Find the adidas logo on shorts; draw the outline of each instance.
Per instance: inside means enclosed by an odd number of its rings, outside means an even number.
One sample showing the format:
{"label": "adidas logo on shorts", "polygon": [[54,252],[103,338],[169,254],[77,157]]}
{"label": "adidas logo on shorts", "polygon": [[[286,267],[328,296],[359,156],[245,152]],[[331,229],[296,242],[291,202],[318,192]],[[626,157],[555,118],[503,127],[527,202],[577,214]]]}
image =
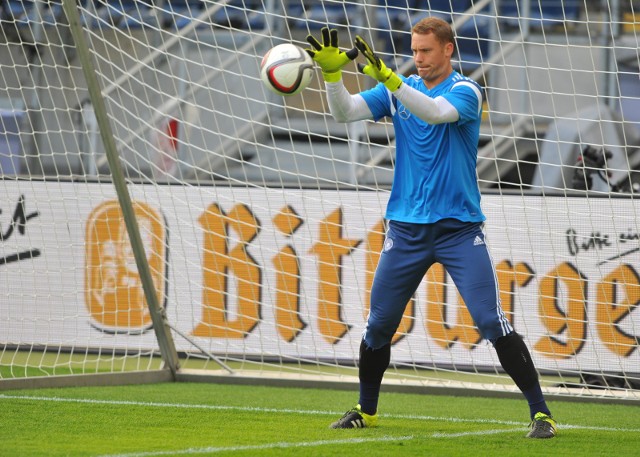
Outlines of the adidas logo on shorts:
{"label": "adidas logo on shorts", "polygon": [[481,237],[480,236],[476,236],[473,244],[474,246],[483,245],[485,244]]}

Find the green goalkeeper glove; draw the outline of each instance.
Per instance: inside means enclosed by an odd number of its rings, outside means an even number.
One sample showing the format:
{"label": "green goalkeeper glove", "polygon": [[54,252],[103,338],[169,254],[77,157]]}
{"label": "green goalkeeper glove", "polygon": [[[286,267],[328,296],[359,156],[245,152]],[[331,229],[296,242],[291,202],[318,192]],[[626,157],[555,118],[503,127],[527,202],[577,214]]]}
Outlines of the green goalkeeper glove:
{"label": "green goalkeeper glove", "polygon": [[356,47],[368,61],[367,65],[358,64],[359,71],[369,76],[382,83],[392,92],[396,91],[402,84],[402,80],[394,71],[387,67],[366,42],[360,36],[356,36],[355,43]]}
{"label": "green goalkeeper glove", "polygon": [[325,27],[321,29],[323,44],[320,44],[317,39],[310,35],[305,39],[316,49],[305,49],[306,51],[319,66],[321,69],[324,80],[328,82],[338,82],[341,78],[341,71],[344,66],[357,57],[358,51],[355,47],[348,51],[341,51],[338,47],[338,30]]}

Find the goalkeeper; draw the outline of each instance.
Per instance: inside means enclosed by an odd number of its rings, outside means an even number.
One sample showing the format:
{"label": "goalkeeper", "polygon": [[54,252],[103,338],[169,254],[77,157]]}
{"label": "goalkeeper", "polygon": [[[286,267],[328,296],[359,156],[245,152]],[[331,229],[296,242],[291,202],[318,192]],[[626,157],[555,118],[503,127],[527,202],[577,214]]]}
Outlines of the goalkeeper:
{"label": "goalkeeper", "polygon": [[[312,47],[307,51],[322,70],[330,111],[337,123],[391,117],[394,126],[396,143],[394,179],[385,215],[387,222],[386,238],[372,286],[370,310],[360,349],[359,370],[360,392],[358,404],[332,424],[331,428],[357,428],[377,426],[380,388],[384,373],[390,362],[391,340],[398,327],[407,303],[414,294],[430,266],[437,262],[442,264],[452,278],[482,336],[492,343],[502,366],[522,392],[530,407],[531,428],[526,437],[551,438],[556,435],[556,423],[547,407],[530,353],[521,336],[515,332],[501,309],[496,275],[483,230],[484,217],[480,204],[481,198],[476,178],[476,162],[482,111],[482,88],[474,81],[454,71],[451,62],[455,42],[450,24],[438,18],[424,18],[412,28],[411,47],[417,74],[407,77],[398,75],[384,64],[360,36],[355,38],[355,48],[345,52],[338,49],[337,30],[322,29],[322,43],[312,36],[306,37]],[[341,69],[357,56],[359,50],[367,64],[358,66],[361,72],[379,82],[374,88],[353,95],[348,92],[342,82]]]}

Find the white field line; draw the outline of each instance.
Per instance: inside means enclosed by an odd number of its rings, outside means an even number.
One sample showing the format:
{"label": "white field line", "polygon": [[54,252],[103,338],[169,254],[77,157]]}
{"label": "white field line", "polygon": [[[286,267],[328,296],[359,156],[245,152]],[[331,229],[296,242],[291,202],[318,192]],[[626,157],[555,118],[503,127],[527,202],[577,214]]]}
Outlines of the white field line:
{"label": "white field line", "polygon": [[517,432],[528,430],[528,427],[519,427],[517,428],[502,429],[498,429],[475,431],[466,432],[450,433],[444,433],[438,432],[428,435],[432,438],[454,438],[472,436],[494,435],[495,434]]}
{"label": "white field line", "polygon": [[[80,398],[48,397],[24,395],[14,395],[0,394],[0,400],[18,399],[39,402],[56,402],[86,404],[119,405],[162,408],[200,409],[213,410],[240,411],[262,413],[280,413],[289,414],[341,416],[345,411],[308,410],[281,408],[268,408],[244,406],[194,404],[176,403],[146,402],[123,400],[105,400]],[[490,424],[522,427],[528,424],[518,421],[511,421],[479,418],[471,419],[455,417],[399,414],[385,414],[381,413],[379,418],[385,418],[462,423]],[[563,422],[559,424],[559,429],[572,429],[602,431],[640,433],[640,428],[630,428],[610,427],[569,424]]]}
{"label": "white field line", "polygon": [[404,436],[396,437],[385,436],[373,438],[357,438],[337,440],[325,440],[306,442],[286,442],[272,443],[261,445],[253,445],[218,447],[188,448],[189,449],[166,451],[156,451],[103,455],[98,457],[152,457],[168,455],[184,455],[207,454],[222,452],[229,452],[251,450],[256,450],[298,448],[304,448],[317,447],[326,445],[345,444],[357,444],[373,442],[384,442],[405,441],[412,440],[414,436]]}
{"label": "white field line", "polygon": [[526,426],[516,428],[486,430],[470,432],[450,433],[441,433],[439,432],[424,436],[406,436],[394,437],[386,436],[374,438],[357,438],[337,440],[324,440],[308,442],[284,442],[261,445],[192,448],[180,450],[168,451],[155,451],[102,455],[97,457],[157,457],[167,455],[184,455],[207,454],[222,452],[229,452],[249,450],[281,449],[290,448],[305,448],[339,444],[356,444],[372,442],[383,442],[408,441],[417,438],[457,438],[471,436],[484,436],[505,433],[517,432],[527,430]]}

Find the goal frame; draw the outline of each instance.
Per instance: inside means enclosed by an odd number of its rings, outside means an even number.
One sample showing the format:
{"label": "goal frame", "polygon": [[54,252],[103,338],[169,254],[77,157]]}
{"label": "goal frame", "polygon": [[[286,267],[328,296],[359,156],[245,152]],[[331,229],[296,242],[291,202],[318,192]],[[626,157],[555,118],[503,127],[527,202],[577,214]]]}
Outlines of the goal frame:
{"label": "goal frame", "polygon": [[[0,390],[9,389],[71,386],[76,385],[113,385],[135,383],[170,382],[205,382],[238,383],[250,385],[259,384],[305,387],[326,387],[340,389],[355,389],[357,382],[353,375],[344,375],[322,378],[317,375],[298,374],[290,376],[281,374],[274,376],[233,369],[206,348],[200,347],[196,341],[171,324],[158,297],[153,275],[150,269],[134,205],[123,170],[110,120],[87,43],[83,36],[83,29],[75,0],[61,0],[68,20],[74,43],[83,70],[101,141],[129,239],[142,286],[162,362],[161,369],[115,373],[103,373],[62,376],[32,377],[13,379],[0,379]],[[418,392],[430,394],[449,394],[453,391],[457,394],[521,397],[515,387],[475,386],[462,382],[437,383],[385,380],[385,389],[389,391]],[[198,352],[219,366],[220,370],[193,370],[180,367],[180,356],[173,338],[174,333],[188,341]],[[544,391],[549,397],[566,400],[618,402],[628,404],[629,400],[625,393],[618,394],[596,390],[593,394],[567,395],[568,390],[556,391],[548,388]],[[497,135],[499,141],[488,144],[479,154],[486,155],[491,147],[500,147],[501,134],[508,140],[505,130]],[[478,10],[489,2],[483,1],[474,6]],[[513,130],[525,127],[516,120]],[[490,161],[483,161],[484,167]],[[576,391],[584,390],[579,387]]]}

